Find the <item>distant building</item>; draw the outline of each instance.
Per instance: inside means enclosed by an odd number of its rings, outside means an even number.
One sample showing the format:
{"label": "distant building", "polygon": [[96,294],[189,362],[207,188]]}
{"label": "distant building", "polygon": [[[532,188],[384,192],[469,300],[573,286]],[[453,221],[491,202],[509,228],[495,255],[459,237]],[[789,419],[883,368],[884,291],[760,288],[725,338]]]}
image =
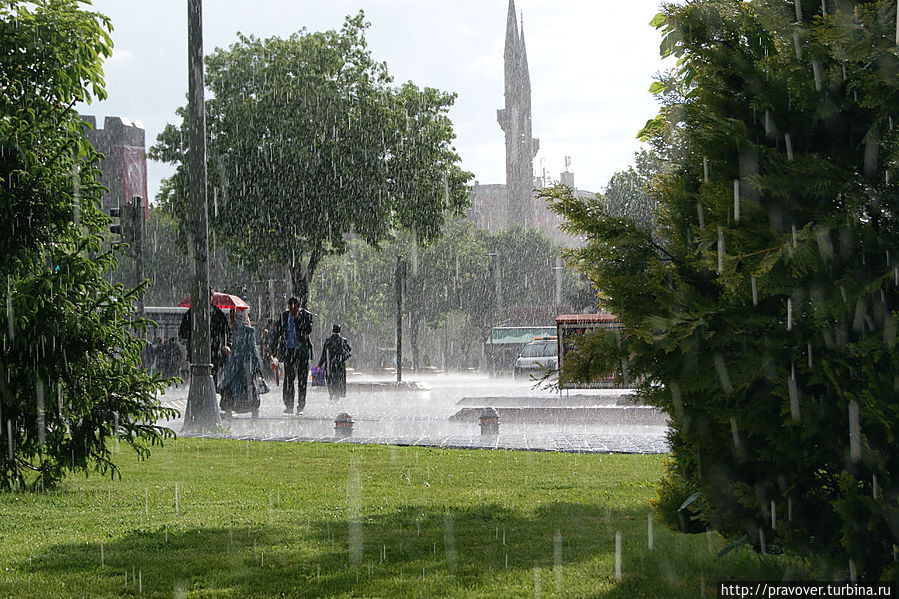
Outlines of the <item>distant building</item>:
{"label": "distant building", "polygon": [[[524,41],[523,24],[519,27],[513,0],[509,0],[504,57],[505,107],[497,111],[497,120],[505,135],[506,161],[506,184],[481,184],[476,180],[471,191],[471,206],[467,215],[477,226],[495,233],[516,224],[542,231],[558,242],[571,244],[575,240],[558,229],[562,219],[548,210],[544,201],[537,199],[534,190],[550,184],[545,176],[534,177],[534,159],[539,148],[539,139],[532,138],[531,91],[527,54]],[[579,195],[593,194],[575,190],[573,173],[567,171],[569,162],[566,158],[566,171],[561,174],[561,182],[567,184]]]}
{"label": "distant building", "polygon": [[133,196],[140,196],[145,199],[144,205],[148,211],[147,190],[147,167],[145,137],[145,129],[139,121],[133,122],[123,117],[105,117],[103,128],[97,128],[96,117],[89,115],[81,115],[81,119],[89,125],[86,129],[87,138],[95,150],[105,156],[97,165],[101,172],[100,182],[110,191],[103,194],[101,201],[103,211],[116,207],[121,204],[130,203]]}

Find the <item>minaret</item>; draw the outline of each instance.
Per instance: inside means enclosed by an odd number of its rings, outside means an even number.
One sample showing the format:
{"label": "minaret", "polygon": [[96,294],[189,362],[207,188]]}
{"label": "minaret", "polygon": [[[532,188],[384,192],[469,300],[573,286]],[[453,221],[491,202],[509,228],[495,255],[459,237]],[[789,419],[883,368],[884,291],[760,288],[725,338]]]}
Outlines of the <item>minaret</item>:
{"label": "minaret", "polygon": [[507,226],[517,222],[529,227],[534,226],[533,173],[533,160],[539,146],[539,140],[532,138],[531,115],[531,94],[529,72],[523,33],[523,22],[520,34],[513,0],[509,0],[504,54],[505,74],[505,108],[497,110],[497,119],[505,134],[506,152],[506,203],[503,220]]}

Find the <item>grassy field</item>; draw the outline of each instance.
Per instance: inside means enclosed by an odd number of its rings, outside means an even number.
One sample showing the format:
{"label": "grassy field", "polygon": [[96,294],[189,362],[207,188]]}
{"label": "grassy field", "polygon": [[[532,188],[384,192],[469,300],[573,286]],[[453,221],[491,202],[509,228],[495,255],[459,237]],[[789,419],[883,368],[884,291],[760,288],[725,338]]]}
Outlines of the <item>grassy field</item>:
{"label": "grassy field", "polygon": [[23,597],[605,597],[716,597],[716,580],[781,579],[787,566],[774,557],[735,552],[715,560],[724,543],[717,535],[681,535],[649,522],[649,505],[665,456],[599,455],[236,441],[184,438],[155,450],[149,461],[139,462],[123,447],[117,461],[124,477],[114,481],[96,476],[71,478],[49,493],[0,494],[0,596]]}

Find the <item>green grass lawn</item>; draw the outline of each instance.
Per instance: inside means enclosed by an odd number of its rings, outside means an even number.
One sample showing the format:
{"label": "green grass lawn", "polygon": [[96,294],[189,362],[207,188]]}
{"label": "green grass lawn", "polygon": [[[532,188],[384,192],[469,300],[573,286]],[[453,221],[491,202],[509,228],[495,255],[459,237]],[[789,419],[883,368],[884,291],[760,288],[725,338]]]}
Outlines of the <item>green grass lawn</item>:
{"label": "green grass lawn", "polygon": [[[716,561],[716,554],[726,543],[716,535],[680,535],[656,524],[649,549],[649,505],[665,456],[574,454],[237,441],[183,438],[154,451],[149,461],[139,462],[124,445],[118,457],[123,479],[72,476],[53,492],[0,494],[0,596],[25,597],[590,597],[716,597],[715,581],[733,579],[781,579],[788,565],[777,558],[735,551]],[[616,535],[620,535],[620,579],[616,574]]]}

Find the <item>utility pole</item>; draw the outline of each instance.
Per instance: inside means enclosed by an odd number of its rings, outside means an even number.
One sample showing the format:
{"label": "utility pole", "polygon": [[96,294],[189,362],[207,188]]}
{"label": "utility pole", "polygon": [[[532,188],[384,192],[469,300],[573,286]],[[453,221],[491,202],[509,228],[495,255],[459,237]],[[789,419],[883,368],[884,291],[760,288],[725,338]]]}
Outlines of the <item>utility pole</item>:
{"label": "utility pole", "polygon": [[[143,203],[143,199],[139,196],[133,196],[130,208],[131,212],[130,224],[133,228],[133,238],[130,242],[131,250],[136,263],[136,277],[138,285],[144,282],[144,270],[143,245],[145,230],[145,212]],[[142,289],[138,296],[138,318],[143,318],[145,314],[145,295]]]}
{"label": "utility pole", "polygon": [[205,430],[221,424],[212,375],[210,332],[207,197],[206,190],[206,166],[203,53],[202,28],[202,0],[188,0],[188,73],[189,83],[188,140],[189,144],[187,161],[189,200],[191,219],[191,240],[193,252],[193,275],[191,297],[191,378],[187,406],[185,411],[183,430],[188,432]]}

